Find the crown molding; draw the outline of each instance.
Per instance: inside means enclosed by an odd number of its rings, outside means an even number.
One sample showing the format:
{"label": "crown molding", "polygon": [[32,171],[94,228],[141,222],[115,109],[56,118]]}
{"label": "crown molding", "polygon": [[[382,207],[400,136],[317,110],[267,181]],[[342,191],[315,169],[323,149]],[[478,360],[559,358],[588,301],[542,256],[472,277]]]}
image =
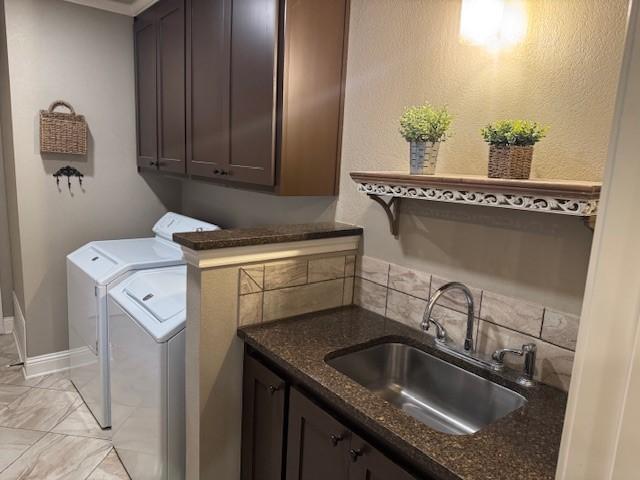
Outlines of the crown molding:
{"label": "crown molding", "polygon": [[107,11],[119,14],[133,17],[135,16],[159,0],[136,0],[130,4],[126,4],[113,0],[63,0],[68,2],[89,7]]}

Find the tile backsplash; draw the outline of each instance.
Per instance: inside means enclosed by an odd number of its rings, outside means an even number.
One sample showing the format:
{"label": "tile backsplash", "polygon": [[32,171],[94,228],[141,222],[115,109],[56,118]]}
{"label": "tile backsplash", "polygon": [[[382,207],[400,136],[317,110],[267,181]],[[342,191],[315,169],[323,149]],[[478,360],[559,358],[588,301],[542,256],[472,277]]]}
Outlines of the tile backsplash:
{"label": "tile backsplash", "polygon": [[[536,375],[538,380],[565,390],[569,387],[579,321],[578,316],[560,312],[539,305],[469,286],[474,298],[476,350],[489,355],[498,348],[517,348],[526,343],[535,343],[538,348]],[[354,303],[362,307],[418,329],[430,295],[450,280],[365,256],[358,257],[355,273]],[[454,291],[442,297],[432,315],[444,325],[452,341],[462,345],[466,329],[466,303],[461,293]],[[520,357],[507,357],[506,362],[518,370],[523,366]]]}
{"label": "tile backsplash", "polygon": [[[244,326],[337,307],[354,303],[366,309],[418,329],[430,295],[450,280],[369,257],[346,254],[335,254],[244,266],[239,269],[238,325]],[[569,387],[579,321],[578,316],[557,311],[543,306],[469,286],[474,298],[475,334],[476,350],[488,355],[499,348],[517,348],[526,343],[535,343],[538,348],[536,375],[538,380],[565,390]],[[454,290],[441,298],[432,315],[444,325],[451,340],[461,346],[465,336],[467,307],[463,294]],[[521,357],[506,357],[506,362],[515,369],[523,368]]]}
{"label": "tile backsplash", "polygon": [[244,266],[239,269],[239,280],[238,325],[243,326],[346,305],[353,304],[355,262],[355,255],[341,255],[319,256]]}

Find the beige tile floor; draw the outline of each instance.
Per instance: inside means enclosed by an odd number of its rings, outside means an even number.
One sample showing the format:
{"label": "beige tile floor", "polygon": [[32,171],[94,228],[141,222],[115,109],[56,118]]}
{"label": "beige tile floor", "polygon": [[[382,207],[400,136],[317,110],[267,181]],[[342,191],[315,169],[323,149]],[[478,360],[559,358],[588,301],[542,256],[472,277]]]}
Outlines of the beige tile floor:
{"label": "beige tile floor", "polygon": [[20,367],[7,367],[11,363],[17,361],[18,355],[12,335],[0,335],[0,480],[125,480],[129,478],[111,445],[110,431],[102,431],[65,374],[52,374],[25,380]]}

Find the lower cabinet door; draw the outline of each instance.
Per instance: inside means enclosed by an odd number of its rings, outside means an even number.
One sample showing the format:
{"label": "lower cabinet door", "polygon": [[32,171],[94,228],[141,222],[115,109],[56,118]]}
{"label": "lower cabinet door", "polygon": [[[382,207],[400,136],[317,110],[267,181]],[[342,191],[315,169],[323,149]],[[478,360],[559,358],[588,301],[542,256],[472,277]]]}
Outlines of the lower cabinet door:
{"label": "lower cabinet door", "polygon": [[349,455],[351,435],[347,428],[292,387],[290,397],[286,473],[286,480],[349,480]]}
{"label": "lower cabinet door", "polygon": [[244,356],[243,388],[242,444],[241,473],[241,480],[282,480],[286,397],[286,382],[249,355]]}
{"label": "lower cabinet door", "polygon": [[408,473],[402,468],[390,460],[379,451],[363,440],[352,433],[351,446],[349,453],[351,464],[349,470],[349,480],[416,480],[413,476]]}

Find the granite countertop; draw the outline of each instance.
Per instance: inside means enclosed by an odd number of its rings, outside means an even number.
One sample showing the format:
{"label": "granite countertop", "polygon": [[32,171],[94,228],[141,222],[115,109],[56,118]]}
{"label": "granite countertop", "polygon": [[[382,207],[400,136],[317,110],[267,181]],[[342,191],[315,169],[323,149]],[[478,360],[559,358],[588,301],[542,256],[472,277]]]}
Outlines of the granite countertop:
{"label": "granite countertop", "polygon": [[[293,382],[315,395],[325,404],[376,440],[383,450],[400,458],[424,474],[445,480],[541,480],[554,479],[566,403],[566,393],[541,384],[526,390],[514,382],[518,372],[507,371],[498,374],[471,366],[435,349],[432,338],[423,333],[355,306],[351,306],[238,329],[238,335],[249,345],[286,373]],[[421,423],[331,367],[324,362],[326,356],[360,349],[364,343],[374,344],[390,340],[411,344],[520,393],[529,400],[526,405],[472,435],[452,435],[439,432]]]}
{"label": "granite countertop", "polygon": [[299,241],[360,235],[364,232],[361,227],[335,222],[315,223],[291,225],[271,225],[240,229],[224,229],[212,231],[179,233],[173,234],[173,241],[193,250],[205,250],[257,245],[272,244]]}

